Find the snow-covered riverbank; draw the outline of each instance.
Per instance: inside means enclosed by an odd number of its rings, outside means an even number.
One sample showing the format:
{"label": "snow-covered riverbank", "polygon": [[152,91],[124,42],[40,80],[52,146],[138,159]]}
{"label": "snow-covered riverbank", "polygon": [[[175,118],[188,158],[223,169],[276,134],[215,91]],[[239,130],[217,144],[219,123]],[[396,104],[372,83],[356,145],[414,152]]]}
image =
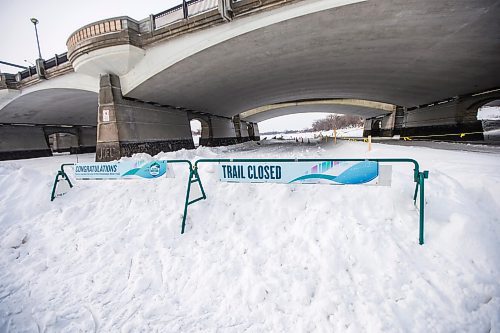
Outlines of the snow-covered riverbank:
{"label": "snow-covered riverbank", "polygon": [[[29,160],[0,162],[0,332],[244,332],[353,332],[500,331],[500,160],[499,155],[375,144],[369,154],[364,143],[343,141],[319,145],[267,140],[259,144],[252,142],[228,147],[208,148],[160,154],[159,158],[277,157],[359,158],[370,157],[408,157],[417,159],[430,176],[426,184],[426,245],[418,246],[418,214],[413,202],[412,165],[393,165],[392,187],[369,187],[316,185],[242,184],[218,183],[215,168],[204,165],[200,171],[208,198],[189,207],[187,234],[179,235],[187,175],[185,167],[175,167],[176,178],[164,178],[152,181],[81,181],[63,197],[49,202],[51,186],[57,169],[62,162],[75,162],[74,154]],[[93,161],[93,154],[79,156],[79,160]]]}

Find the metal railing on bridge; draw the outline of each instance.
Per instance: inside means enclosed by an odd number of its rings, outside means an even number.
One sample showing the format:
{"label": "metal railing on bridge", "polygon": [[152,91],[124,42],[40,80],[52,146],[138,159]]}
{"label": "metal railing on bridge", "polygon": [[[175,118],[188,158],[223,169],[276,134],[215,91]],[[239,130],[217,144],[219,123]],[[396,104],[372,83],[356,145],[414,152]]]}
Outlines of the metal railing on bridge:
{"label": "metal railing on bridge", "polygon": [[[54,57],[47,60],[44,60],[44,69],[47,70],[58,66],[61,64],[68,62],[67,52],[58,55],[56,54]],[[16,77],[16,81],[20,81],[24,79],[28,78],[37,74],[36,66],[30,66],[25,70],[21,71],[17,73]]]}
{"label": "metal railing on bridge", "polygon": [[186,1],[174,7],[152,16],[152,18],[154,21],[154,29],[162,28],[172,23],[198,15],[218,7],[218,0],[189,0],[191,1]]}

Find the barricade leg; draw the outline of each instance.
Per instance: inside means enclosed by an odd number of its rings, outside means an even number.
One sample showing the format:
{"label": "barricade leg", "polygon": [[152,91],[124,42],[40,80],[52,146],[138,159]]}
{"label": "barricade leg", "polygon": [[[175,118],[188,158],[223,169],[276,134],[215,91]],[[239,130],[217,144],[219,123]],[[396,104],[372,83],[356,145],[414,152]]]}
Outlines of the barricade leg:
{"label": "barricade leg", "polygon": [[425,203],[424,182],[427,177],[428,179],[428,171],[423,171],[425,172],[419,173],[420,193],[420,204],[419,223],[420,221],[419,228],[419,244],[422,245],[424,244],[424,217],[425,219],[424,213]]}
{"label": "barricade leg", "polygon": [[55,192],[59,181],[66,180],[71,189],[73,186],[69,178],[65,172],[63,168],[63,166],[61,166],[61,170],[59,170],[55,178],[54,184],[52,190],[51,196],[51,200],[52,202],[55,198]]}
{"label": "barricade leg", "polygon": [[[190,171],[188,182],[185,202],[184,211],[181,229],[181,233],[182,235],[185,231],[185,225],[187,216],[188,206],[198,201],[206,199],[206,195],[199,176],[196,166],[195,165]],[[198,183],[200,189],[202,194],[202,196],[198,198],[191,201],[189,201],[191,186],[192,183]]]}
{"label": "barricade leg", "polygon": [[416,204],[416,200],[418,193],[420,181],[420,179],[418,179],[418,182],[417,180],[416,185],[413,198],[414,202],[415,206]]}

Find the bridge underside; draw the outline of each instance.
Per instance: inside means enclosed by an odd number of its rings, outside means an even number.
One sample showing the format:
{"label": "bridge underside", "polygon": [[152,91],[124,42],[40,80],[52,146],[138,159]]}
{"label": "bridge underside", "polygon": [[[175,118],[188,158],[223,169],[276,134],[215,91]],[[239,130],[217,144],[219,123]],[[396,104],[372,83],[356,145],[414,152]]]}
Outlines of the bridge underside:
{"label": "bridge underside", "polygon": [[98,93],[75,89],[57,88],[59,89],[51,89],[41,90],[24,95],[17,98],[0,110],[0,123],[29,124],[47,124],[70,125],[84,125],[95,126],[97,123],[97,115]]}
{"label": "bridge underside", "polygon": [[264,27],[231,39],[182,60],[145,81],[125,95],[137,99],[182,107],[229,117],[260,106],[296,100],[338,98],[354,98],[384,102],[407,107],[413,107],[500,86],[500,39],[491,38],[500,30],[499,10],[500,2],[491,0],[474,1],[464,0],[443,1],[425,0],[416,1],[378,0],[358,3],[314,13]]}
{"label": "bridge underside", "polygon": [[[73,153],[94,152],[96,148],[97,101],[98,94],[83,90],[59,88],[41,90],[19,96],[0,110],[0,160],[36,157],[51,156],[52,152],[51,146],[54,151],[69,151]],[[50,139],[48,138],[55,133],[67,133],[72,134],[72,140],[68,142],[67,137],[57,135]]]}
{"label": "bridge underside", "polygon": [[390,113],[391,111],[374,108],[351,105],[331,104],[312,104],[298,105],[295,103],[286,103],[269,106],[269,108],[258,109],[254,112],[248,111],[241,114],[241,119],[252,122],[259,122],[285,115],[301,113],[332,113],[356,115],[364,118],[368,118],[380,116]]}

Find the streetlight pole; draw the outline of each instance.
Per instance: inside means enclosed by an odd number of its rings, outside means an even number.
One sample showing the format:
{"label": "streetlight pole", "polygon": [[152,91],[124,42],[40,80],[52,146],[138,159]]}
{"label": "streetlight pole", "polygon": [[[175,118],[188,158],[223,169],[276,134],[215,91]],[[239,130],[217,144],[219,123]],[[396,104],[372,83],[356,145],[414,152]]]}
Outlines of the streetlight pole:
{"label": "streetlight pole", "polygon": [[[36,71],[40,79],[46,79],[45,70],[45,62],[42,58],[39,41],[38,33],[37,28],[37,24],[40,22],[35,18],[31,18],[30,21],[34,24],[37,42],[39,57],[36,61]],[[31,71],[30,74],[31,76]]]}
{"label": "streetlight pole", "polygon": [[39,59],[43,59],[42,58],[40,47],[39,40],[37,29],[37,24],[40,22],[35,18],[30,18],[31,22],[34,24],[36,36],[37,43],[39,55]]}

